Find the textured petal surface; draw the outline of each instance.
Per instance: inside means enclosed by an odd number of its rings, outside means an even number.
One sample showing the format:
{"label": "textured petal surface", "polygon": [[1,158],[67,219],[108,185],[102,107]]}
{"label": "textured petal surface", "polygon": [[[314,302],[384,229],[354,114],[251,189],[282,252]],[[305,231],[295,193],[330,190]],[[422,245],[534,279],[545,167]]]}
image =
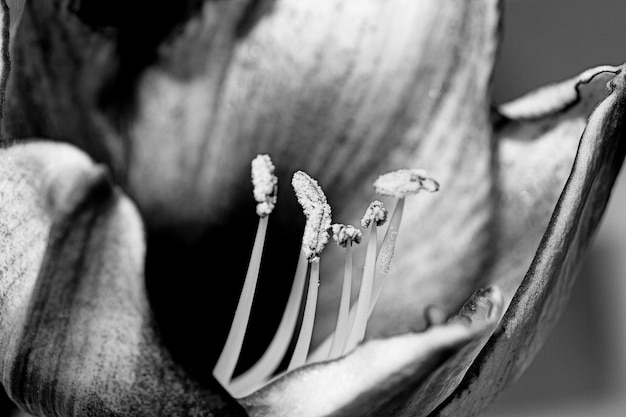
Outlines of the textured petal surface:
{"label": "textured petal surface", "polygon": [[469,364],[477,351],[497,325],[502,313],[502,296],[498,289],[477,292],[460,315],[447,324],[430,328],[421,334],[409,334],[388,339],[370,341],[362,345],[349,355],[334,361],[307,366],[286,375],[242,401],[251,416],[285,417],[292,416],[304,417],[323,416],[425,416],[455,385],[455,379]]}
{"label": "textured petal surface", "polygon": [[[233,43],[232,55],[217,72],[210,66],[222,61],[207,55],[193,73],[183,78],[173,59],[147,70],[139,83],[139,113],[130,130],[133,151],[129,183],[140,203],[149,199],[154,203],[147,205],[156,215],[171,210],[172,202],[193,200],[178,216],[213,213],[229,208],[229,202],[238,197],[240,183],[247,180],[247,163],[258,152],[269,152],[280,169],[289,173],[301,168],[320,181],[330,196],[347,199],[363,180],[372,178],[394,158],[406,163],[405,156],[423,143],[427,132],[440,139],[443,122],[431,123],[438,113],[448,111],[464,122],[479,112],[486,113],[486,86],[495,45],[491,38],[497,19],[493,1],[473,1],[468,5],[454,1],[347,1],[281,0],[273,3],[269,10],[244,37]],[[182,36],[164,51],[164,59],[177,56],[182,48],[203,36],[190,24]],[[154,179],[154,166],[169,166],[171,170],[161,173],[158,184]],[[475,147],[484,147],[489,138],[475,138]],[[476,111],[459,112],[460,102]],[[433,137],[431,146],[444,148]],[[462,47],[457,46],[459,38],[469,42]],[[480,127],[480,118],[471,125]]]}
{"label": "textured petal surface", "polygon": [[506,385],[515,380],[528,365],[562,311],[571,287],[576,270],[591,242],[609,197],[612,186],[621,167],[626,151],[626,124],[624,120],[626,113],[626,88],[624,69],[610,82],[611,93],[594,111],[583,134],[572,171],[532,264],[503,319],[502,326],[490,340],[455,393],[435,415],[456,416],[461,415],[476,415],[489,404]]}
{"label": "textured petal surface", "polygon": [[110,185],[104,170],[96,166],[83,154],[67,145],[34,142],[29,144],[16,144],[0,151],[0,317],[0,378],[9,395],[24,408],[38,415],[57,416],[115,415],[124,416],[182,415],[229,416],[246,415],[236,403],[213,381],[202,386],[192,380],[176,365],[161,347],[153,326],[143,281],[144,238],[142,225],[134,206]]}

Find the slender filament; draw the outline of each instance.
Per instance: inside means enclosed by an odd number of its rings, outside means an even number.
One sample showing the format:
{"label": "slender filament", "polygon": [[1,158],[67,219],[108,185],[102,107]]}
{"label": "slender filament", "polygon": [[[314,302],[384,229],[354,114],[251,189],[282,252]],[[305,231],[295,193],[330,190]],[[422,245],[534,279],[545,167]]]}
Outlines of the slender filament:
{"label": "slender filament", "polygon": [[297,342],[292,357],[288,366],[288,372],[305,364],[309,349],[312,336],[317,300],[319,281],[319,261],[310,263],[310,271],[309,282],[303,318]]}
{"label": "slender filament", "polygon": [[243,287],[232,324],[225,344],[218,360],[213,370],[213,375],[218,381],[224,385],[228,385],[230,381],[240,354],[244,337],[248,324],[258,278],[269,216],[259,218],[257,231]]}
{"label": "slender filament", "polygon": [[351,292],[352,280],[352,243],[349,242],[346,247],[343,282],[342,287],[342,293],[340,301],[340,306],[338,314],[336,329],[333,337],[333,341],[329,355],[329,359],[335,358],[341,355],[345,347],[347,341],[350,324],[349,316]]}
{"label": "slender filament", "polygon": [[366,252],[364,269],[356,307],[356,311],[354,320],[343,353],[350,351],[359,343],[363,340],[365,333],[370,312],[370,302],[372,299],[372,294],[374,283],[374,278],[376,269],[377,239],[377,227],[376,222],[371,222],[370,231]]}
{"label": "slender filament", "polygon": [[379,248],[376,265],[376,273],[371,301],[369,309],[368,318],[372,314],[384,287],[392,259],[394,255],[395,247],[402,218],[404,209],[405,198],[399,198],[396,203],[383,240]]}
{"label": "slender filament", "polygon": [[299,311],[307,273],[308,263],[305,254],[301,250],[294,279],[286,307],[277,330],[271,342],[261,358],[249,369],[242,374],[233,379],[229,388],[232,395],[236,397],[246,396],[257,389],[267,381],[275,372],[288,349],[290,341],[294,333]]}

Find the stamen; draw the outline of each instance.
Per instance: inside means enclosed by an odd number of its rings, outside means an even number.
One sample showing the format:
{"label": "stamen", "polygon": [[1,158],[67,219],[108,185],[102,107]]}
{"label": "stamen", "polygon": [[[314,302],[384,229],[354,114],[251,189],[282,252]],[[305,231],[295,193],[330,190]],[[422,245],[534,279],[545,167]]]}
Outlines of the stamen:
{"label": "stamen", "polygon": [[304,252],[310,262],[315,262],[319,260],[319,256],[329,239],[328,229],[331,224],[331,209],[321,188],[315,180],[302,171],[298,171],[293,175],[292,184],[298,201],[302,207],[307,220],[302,243]]}
{"label": "stamen", "polygon": [[370,316],[373,311],[378,300],[382,292],[394,252],[404,208],[405,197],[417,194],[423,191],[431,193],[435,192],[439,190],[439,183],[429,176],[425,170],[419,169],[402,169],[379,176],[374,183],[374,188],[378,194],[396,197],[396,204],[389,225],[382,242],[378,256],[376,276],[373,295],[370,308]]}
{"label": "stamen", "polygon": [[[396,241],[404,207],[404,197],[421,191],[434,192],[439,189],[439,184],[424,171],[415,169],[403,169],[379,177],[374,184],[377,192],[381,194],[396,197],[396,205],[388,227],[377,254],[372,256],[376,251],[370,247],[374,246],[371,235],[369,239],[362,282],[361,291],[367,293],[367,281],[371,279],[375,269],[375,276],[371,298],[366,302],[367,294],[359,295],[355,306],[350,309],[349,320],[352,324],[352,330],[348,341],[344,349],[344,353],[351,351],[363,338],[359,332],[364,332],[367,322],[373,311],[382,291],[394,253]],[[378,221],[384,221],[387,216],[387,211],[383,210],[382,203],[375,201],[368,208],[361,222],[363,227],[373,226],[379,226]],[[332,339],[328,338],[309,356],[313,362],[325,359],[331,347]],[[436,310],[429,309],[427,313],[434,323],[438,322],[443,314]],[[367,313],[363,313],[364,305],[368,306]],[[375,263],[372,259],[376,259]]]}
{"label": "stamen", "polygon": [[302,243],[302,249],[310,263],[310,271],[309,282],[302,323],[292,358],[288,366],[288,371],[300,366],[306,362],[313,330],[319,282],[319,266],[320,254],[329,240],[329,231],[331,220],[331,209],[327,202],[326,197],[318,183],[304,172],[298,171],[293,175],[292,184],[298,201],[302,207],[306,218],[306,223]]}
{"label": "stamen", "polygon": [[254,198],[258,202],[257,213],[260,217],[252,251],[243,287],[232,324],[224,347],[213,370],[214,377],[225,386],[229,383],[240,355],[243,341],[248,324],[256,287],[267,229],[269,216],[276,202],[277,179],[274,174],[274,167],[268,155],[259,155],[252,162],[252,179],[254,191]]}
{"label": "stamen", "polygon": [[339,356],[343,353],[347,340],[350,327],[350,304],[352,276],[352,243],[360,244],[362,238],[362,234],[360,230],[350,225],[346,226],[342,224],[335,224],[332,226],[333,236],[333,240],[340,246],[346,249],[342,290],[336,328],[333,338],[333,340],[328,358],[331,359]]}
{"label": "stamen", "polygon": [[[316,310],[320,268],[319,263],[321,254],[330,237],[331,209],[323,192],[315,179],[300,171],[295,173],[291,182],[307,219],[302,240],[302,248],[290,295],[282,318],[274,337],[262,357],[249,369],[233,380],[232,376],[239,357],[243,340],[247,327],[257,281],[269,215],[275,207],[277,194],[277,179],[274,174],[274,166],[267,155],[259,155],[252,162],[252,178],[257,213],[260,217],[251,258],[233,323],[225,345],[214,369],[214,376],[237,397],[246,395],[268,382],[274,375],[286,353],[295,331],[305,283],[308,278],[303,317],[287,372],[305,364],[309,353]],[[326,358],[334,358],[351,350],[364,339],[368,320],[382,291],[393,255],[403,211],[405,197],[422,191],[435,192],[440,186],[422,170],[404,169],[380,176],[374,184],[378,193],[397,197],[396,206],[385,235],[379,245],[377,228],[383,225],[388,218],[388,212],[379,200],[371,203],[360,223],[369,230],[365,261],[359,294],[354,306],[350,309],[351,285],[353,268],[352,245],[360,243],[363,235],[355,226],[336,224],[332,226],[333,240],[346,250],[342,291],[336,329],[331,343],[326,343],[321,347]],[[425,311],[429,323],[433,325],[445,321],[445,311],[435,306],[428,306]]]}
{"label": "stamen", "polygon": [[363,274],[355,311],[355,317],[342,353],[345,353],[351,350],[364,339],[365,333],[370,312],[376,267],[376,260],[378,249],[378,245],[377,230],[378,226],[382,226],[387,218],[387,211],[384,206],[380,201],[374,201],[368,207],[361,221],[362,226],[369,225],[369,233]]}

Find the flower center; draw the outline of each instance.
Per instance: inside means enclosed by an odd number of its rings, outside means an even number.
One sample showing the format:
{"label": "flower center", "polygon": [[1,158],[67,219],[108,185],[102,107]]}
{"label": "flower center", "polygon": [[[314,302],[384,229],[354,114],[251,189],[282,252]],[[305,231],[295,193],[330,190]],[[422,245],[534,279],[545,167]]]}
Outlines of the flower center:
{"label": "flower center", "polygon": [[[252,161],[253,196],[257,203],[258,222],[256,235],[237,309],[225,344],[213,371],[215,378],[235,397],[245,396],[281,374],[316,361],[332,359],[346,354],[352,350],[364,339],[368,320],[382,291],[393,255],[406,197],[422,191],[435,192],[440,186],[422,170],[399,170],[379,177],[374,184],[377,193],[396,198],[395,208],[384,233],[377,231],[387,221],[388,213],[380,201],[374,201],[366,210],[360,225],[367,230],[367,242],[363,268],[354,268],[352,256],[353,246],[361,242],[362,233],[356,226],[339,224],[331,225],[331,208],[319,184],[304,172],[298,171],[293,175],[292,186],[306,218],[300,253],[288,300],[276,333],[263,354],[253,365],[238,375],[234,375],[248,328],[260,270],[269,218],[277,201],[277,179],[274,173],[275,168],[268,155],[260,155]],[[322,253],[332,234],[333,239],[345,252],[343,283],[336,328],[330,338],[311,353],[311,339],[316,313],[318,286],[323,284],[319,265],[322,260]],[[354,270],[362,271],[360,288],[355,302],[351,305],[351,287]],[[286,369],[280,366],[283,362],[287,363]]]}

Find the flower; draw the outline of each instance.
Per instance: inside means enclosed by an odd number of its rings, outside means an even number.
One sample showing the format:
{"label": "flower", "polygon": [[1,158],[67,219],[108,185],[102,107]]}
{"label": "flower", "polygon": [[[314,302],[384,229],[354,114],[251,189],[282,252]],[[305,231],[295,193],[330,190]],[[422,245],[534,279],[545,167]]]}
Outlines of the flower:
{"label": "flower", "polygon": [[[598,223],[623,157],[624,74],[620,68],[601,67],[490,112],[488,86],[497,46],[498,1],[329,0],[141,2],[41,1],[29,1],[19,24],[22,2],[2,2],[2,81],[4,89],[3,138],[41,137],[73,143],[107,166],[98,165],[74,147],[45,140],[8,141],[0,152],[0,237],[0,335],[1,379],[10,396],[25,409],[41,415],[243,415],[244,409],[251,415],[475,415],[526,367],[558,315],[572,281],[572,274]],[[271,153],[281,180],[300,168],[312,174],[325,188],[334,213],[354,225],[371,198],[370,185],[378,174],[397,168],[425,167],[440,183],[443,190],[428,200],[408,202],[391,276],[368,327],[370,340],[343,358],[298,369],[238,402],[207,375],[225,330],[220,328],[238,276],[255,203],[246,193],[248,161],[258,153]],[[269,238],[267,260],[279,288],[292,269],[284,259],[297,259],[298,223],[291,214],[296,202],[279,187],[279,203],[271,216],[282,236]],[[338,300],[341,257],[337,251],[324,260],[322,274],[333,278],[320,291],[317,343],[330,332]],[[455,315],[446,325],[432,318]],[[259,323],[271,327],[271,311]],[[497,284],[501,288],[477,292],[480,287]],[[508,310],[495,331],[502,307]]]}

